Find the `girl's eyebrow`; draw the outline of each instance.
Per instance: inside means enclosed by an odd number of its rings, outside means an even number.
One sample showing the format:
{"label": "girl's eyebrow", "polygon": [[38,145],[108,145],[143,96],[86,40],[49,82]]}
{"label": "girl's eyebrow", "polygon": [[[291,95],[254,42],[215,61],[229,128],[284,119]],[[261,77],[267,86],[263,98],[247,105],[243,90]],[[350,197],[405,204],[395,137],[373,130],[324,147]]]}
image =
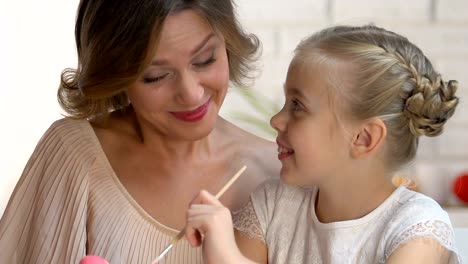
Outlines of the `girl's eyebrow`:
{"label": "girl's eyebrow", "polygon": [[[195,48],[190,51],[190,54],[191,56],[195,54],[201,50],[207,43],[210,39],[216,36],[214,33],[210,33],[212,34],[207,35],[200,43],[195,46]],[[168,61],[164,59],[157,59],[153,61],[152,61],[151,65],[155,66],[159,66],[164,65],[168,63]]]}
{"label": "girl's eyebrow", "polygon": [[285,94],[287,93],[291,95],[299,97],[307,100],[308,98],[302,91],[302,90],[295,87],[287,87],[285,83],[284,87],[283,85]]}

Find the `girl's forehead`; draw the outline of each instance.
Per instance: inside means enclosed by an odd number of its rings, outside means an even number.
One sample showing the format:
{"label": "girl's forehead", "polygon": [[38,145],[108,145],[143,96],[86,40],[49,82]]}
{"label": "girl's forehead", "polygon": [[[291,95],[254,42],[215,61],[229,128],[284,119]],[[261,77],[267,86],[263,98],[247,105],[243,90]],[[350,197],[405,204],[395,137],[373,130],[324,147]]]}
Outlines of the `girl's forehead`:
{"label": "girl's forehead", "polygon": [[298,80],[323,87],[343,90],[344,89],[348,89],[353,86],[356,80],[357,66],[353,61],[322,54],[311,53],[313,54],[296,54],[296,55],[291,62],[288,71],[288,79],[292,81]]}
{"label": "girl's forehead", "polygon": [[328,84],[326,79],[316,67],[311,67],[304,64],[293,61],[290,66],[288,72],[285,84],[284,85],[284,92],[287,97],[294,97],[309,105],[320,106],[318,105],[324,106],[328,97]]}
{"label": "girl's forehead", "polygon": [[286,88],[289,86],[294,86],[297,88],[305,89],[306,88],[311,88],[315,89],[323,87],[327,85],[328,75],[328,70],[326,65],[322,65],[314,62],[301,59],[294,58],[291,62],[288,71],[286,81]]}
{"label": "girl's forehead", "polygon": [[285,85],[285,92],[286,96],[297,96],[304,97],[315,104],[334,108],[333,105],[343,107],[346,102],[346,94],[349,94],[355,85],[355,81],[353,75],[355,68],[350,61],[342,60],[326,60],[322,58],[319,60],[306,56],[297,56],[291,62],[288,72]]}

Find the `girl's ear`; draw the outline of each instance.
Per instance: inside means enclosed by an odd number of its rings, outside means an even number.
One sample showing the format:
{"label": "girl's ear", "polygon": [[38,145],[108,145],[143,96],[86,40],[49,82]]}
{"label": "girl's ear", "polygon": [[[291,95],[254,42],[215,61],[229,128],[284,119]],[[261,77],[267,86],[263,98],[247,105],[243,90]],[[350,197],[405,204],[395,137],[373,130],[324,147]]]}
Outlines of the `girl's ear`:
{"label": "girl's ear", "polygon": [[358,133],[354,138],[352,142],[351,151],[352,157],[357,158],[365,158],[374,153],[378,151],[383,142],[385,138],[387,133],[385,124],[382,120],[377,118],[373,118],[362,125]]}

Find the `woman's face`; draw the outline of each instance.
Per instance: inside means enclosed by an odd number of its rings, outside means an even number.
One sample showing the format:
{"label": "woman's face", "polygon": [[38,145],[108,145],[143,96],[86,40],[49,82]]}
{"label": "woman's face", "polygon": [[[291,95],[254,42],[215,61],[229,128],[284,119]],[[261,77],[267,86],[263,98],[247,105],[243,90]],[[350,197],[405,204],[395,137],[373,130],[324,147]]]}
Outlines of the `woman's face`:
{"label": "woman's face", "polygon": [[206,20],[190,9],[168,16],[165,20],[152,63],[128,90],[128,96],[142,126],[148,127],[165,136],[188,140],[195,140],[207,135],[213,128],[227,91],[229,80],[229,72],[228,61],[224,39]]}

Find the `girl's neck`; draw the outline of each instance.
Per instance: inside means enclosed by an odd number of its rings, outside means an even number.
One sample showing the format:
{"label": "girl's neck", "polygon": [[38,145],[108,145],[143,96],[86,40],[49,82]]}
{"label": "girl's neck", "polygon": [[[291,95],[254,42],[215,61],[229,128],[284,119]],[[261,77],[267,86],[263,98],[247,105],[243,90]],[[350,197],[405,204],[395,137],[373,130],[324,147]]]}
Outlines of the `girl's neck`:
{"label": "girl's neck", "polygon": [[348,177],[346,182],[338,182],[331,184],[324,184],[324,186],[318,186],[319,190],[316,197],[315,206],[315,212],[319,221],[323,223],[326,223],[358,219],[368,214],[374,210],[388,198],[395,189],[386,175],[381,172],[381,174],[369,174],[366,176],[361,174],[360,177]]}

